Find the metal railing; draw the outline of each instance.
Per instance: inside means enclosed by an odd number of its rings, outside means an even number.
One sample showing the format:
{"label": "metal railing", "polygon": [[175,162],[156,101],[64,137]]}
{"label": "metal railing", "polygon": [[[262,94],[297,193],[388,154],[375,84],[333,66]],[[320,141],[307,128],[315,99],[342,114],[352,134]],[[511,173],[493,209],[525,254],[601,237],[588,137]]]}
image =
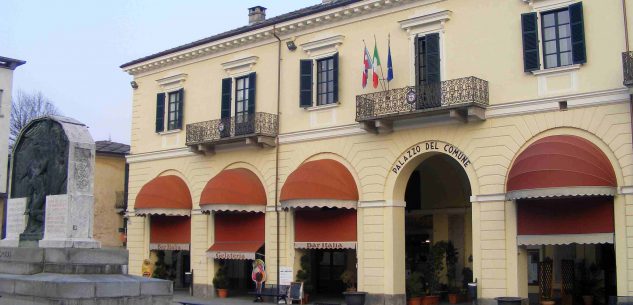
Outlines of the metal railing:
{"label": "metal railing", "polygon": [[633,84],[633,52],[623,52],[622,54],[623,70],[623,84],[626,86],[632,86]]}
{"label": "metal railing", "polygon": [[445,107],[463,105],[476,104],[486,107],[489,103],[488,82],[473,76],[433,83],[422,86],[411,86],[372,93],[360,95],[356,96],[356,121],[360,122],[388,117],[391,117]]}
{"label": "metal railing", "polygon": [[275,137],[277,134],[278,124],[277,115],[273,114],[258,112],[256,113],[239,115],[232,117],[213,120],[189,124],[186,127],[186,145],[209,144],[237,138],[241,138],[251,136],[264,136]]}

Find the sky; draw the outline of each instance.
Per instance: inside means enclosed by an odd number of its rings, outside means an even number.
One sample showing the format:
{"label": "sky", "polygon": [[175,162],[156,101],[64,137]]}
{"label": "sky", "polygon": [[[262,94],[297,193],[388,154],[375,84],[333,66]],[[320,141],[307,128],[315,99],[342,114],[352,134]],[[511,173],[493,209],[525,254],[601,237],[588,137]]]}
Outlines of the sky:
{"label": "sky", "polygon": [[318,3],[322,0],[277,0],[273,1],[249,0],[220,1],[216,0],[182,0],[178,1],[158,0],[70,0],[58,1],[36,0],[2,0],[0,14],[0,56],[28,61],[25,65],[18,67],[14,73],[13,96],[20,90],[27,92],[40,91],[51,100],[64,115],[74,118],[88,125],[94,140],[109,140],[129,144],[130,138],[132,90],[130,86],[131,76],[121,70],[119,66],[126,62],[248,24],[247,8],[258,5],[267,7],[267,18]]}

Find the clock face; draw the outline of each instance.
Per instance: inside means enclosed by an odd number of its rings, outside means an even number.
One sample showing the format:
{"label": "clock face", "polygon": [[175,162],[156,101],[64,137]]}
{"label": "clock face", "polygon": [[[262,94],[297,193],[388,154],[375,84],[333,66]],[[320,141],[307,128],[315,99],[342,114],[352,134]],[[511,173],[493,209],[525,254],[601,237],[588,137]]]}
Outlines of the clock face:
{"label": "clock face", "polygon": [[220,122],[218,125],[218,129],[220,132],[224,131],[225,128],[224,123]]}
{"label": "clock face", "polygon": [[415,103],[415,102],[417,98],[415,91],[412,89],[408,91],[406,95],[406,99],[407,103],[411,104]]}

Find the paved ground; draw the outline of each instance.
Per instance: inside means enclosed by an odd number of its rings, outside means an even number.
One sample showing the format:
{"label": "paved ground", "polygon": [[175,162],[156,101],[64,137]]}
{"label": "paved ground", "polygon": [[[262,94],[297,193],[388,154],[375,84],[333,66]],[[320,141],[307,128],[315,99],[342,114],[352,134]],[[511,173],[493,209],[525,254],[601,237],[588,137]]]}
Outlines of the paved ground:
{"label": "paved ground", "polygon": [[[179,304],[180,301],[185,301],[192,302],[196,304],[215,305],[243,305],[266,304],[275,304],[268,301],[265,303],[253,303],[253,297],[249,296],[245,296],[231,297],[223,299],[219,298],[198,298],[189,296],[188,291],[175,291],[173,301],[174,299],[174,305]],[[344,304],[344,300],[342,298],[338,300],[318,300],[329,303]]]}

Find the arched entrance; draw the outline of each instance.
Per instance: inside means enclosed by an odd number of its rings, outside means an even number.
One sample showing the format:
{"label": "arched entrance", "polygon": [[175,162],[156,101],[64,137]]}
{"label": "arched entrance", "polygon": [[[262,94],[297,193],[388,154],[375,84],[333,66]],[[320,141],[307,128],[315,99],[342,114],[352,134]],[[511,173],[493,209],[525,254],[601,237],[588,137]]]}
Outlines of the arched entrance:
{"label": "arched entrance", "polygon": [[[411,156],[408,152],[404,153],[392,171],[398,175],[394,190],[394,198],[402,194],[405,204],[404,220],[406,293],[408,298],[420,295],[436,295],[446,298],[449,293],[460,296],[466,283],[472,280],[472,214],[470,200],[472,190],[466,168],[471,165],[467,156],[452,144],[434,141],[422,143],[411,148]],[[451,300],[457,302],[466,301],[465,297]],[[422,285],[415,285],[419,281]]]}

